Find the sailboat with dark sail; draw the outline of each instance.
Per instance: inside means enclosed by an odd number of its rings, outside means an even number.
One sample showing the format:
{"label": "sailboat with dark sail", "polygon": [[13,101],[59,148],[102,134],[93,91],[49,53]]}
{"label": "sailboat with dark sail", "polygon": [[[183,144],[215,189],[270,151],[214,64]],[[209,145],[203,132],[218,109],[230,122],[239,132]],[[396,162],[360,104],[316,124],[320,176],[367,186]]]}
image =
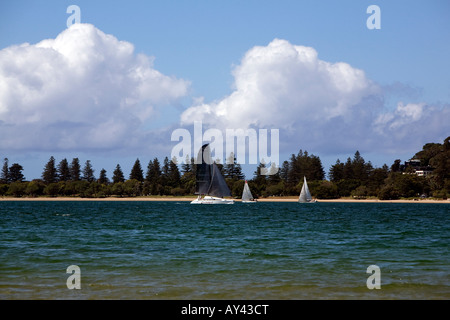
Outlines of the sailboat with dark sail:
{"label": "sailboat with dark sail", "polygon": [[304,177],[304,181],[299,198],[298,202],[301,203],[313,203],[317,202],[316,200],[312,199],[311,193],[310,193],[308,185],[306,179],[306,177]]}
{"label": "sailboat with dark sail", "polygon": [[234,204],[234,200],[230,199],[225,199],[224,197],[231,197],[231,192],[216,163],[212,161],[209,144],[204,144],[199,151],[197,160],[201,159],[201,163],[196,164],[196,190],[195,194],[198,194],[198,198],[192,201],[191,204]]}

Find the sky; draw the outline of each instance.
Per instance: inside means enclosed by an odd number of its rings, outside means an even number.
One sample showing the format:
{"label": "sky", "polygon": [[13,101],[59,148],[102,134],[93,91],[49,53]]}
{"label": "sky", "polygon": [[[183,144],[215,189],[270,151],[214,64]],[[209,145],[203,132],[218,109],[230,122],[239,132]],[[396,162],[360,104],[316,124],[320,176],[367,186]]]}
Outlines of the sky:
{"label": "sky", "polygon": [[[326,174],[337,159],[344,161],[358,150],[366,161],[371,161],[374,167],[389,166],[397,159],[408,160],[428,142],[442,143],[450,134],[450,2],[446,0],[417,1],[283,0],[257,0],[112,1],[16,0],[0,2],[0,158],[23,165],[26,180],[40,178],[44,167],[52,155],[57,161],[79,157],[81,164],[90,159],[97,175],[103,167],[110,178],[117,163],[127,176],[138,157],[144,169],[150,159],[169,157],[180,140],[172,141],[172,133],[178,129],[186,129],[193,135],[194,121],[202,121],[203,132],[211,129],[224,135],[227,129],[279,130],[279,162],[302,150],[320,157]],[[243,163],[246,178],[251,179],[257,164]],[[76,11],[67,10],[72,4],[79,7],[79,21],[73,18]],[[378,13],[366,10],[372,5],[378,6]],[[368,28],[376,22],[380,28]]]}

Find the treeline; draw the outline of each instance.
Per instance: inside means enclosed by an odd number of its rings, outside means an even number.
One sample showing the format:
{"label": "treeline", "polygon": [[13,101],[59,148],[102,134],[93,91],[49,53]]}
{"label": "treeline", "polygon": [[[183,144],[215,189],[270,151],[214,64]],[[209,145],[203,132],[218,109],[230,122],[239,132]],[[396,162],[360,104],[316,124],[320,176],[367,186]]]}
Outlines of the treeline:
{"label": "treeline", "polygon": [[[9,167],[9,160],[5,157],[0,177],[0,196],[28,197],[47,196],[70,196],[103,198],[111,196],[122,197],[130,197],[156,195],[165,196],[169,195],[178,196],[194,194],[196,183],[196,167],[193,159],[189,159],[179,167],[176,158],[169,160],[166,156],[162,163],[158,158],[151,159],[144,170],[139,159],[136,160],[129,175],[125,175],[120,165],[117,164],[109,180],[106,169],[102,168],[97,178],[90,160],[81,165],[79,158],[73,158],[70,163],[65,157],[58,164],[52,155],[43,169],[41,178],[30,181],[25,181],[22,166],[16,163]],[[244,179],[241,166],[234,159],[231,163],[218,166],[234,191],[233,183]]]}
{"label": "treeline", "polygon": [[[416,153],[412,158],[420,160],[420,166],[429,170],[430,174],[426,176],[418,176],[412,168],[401,164],[398,158],[389,168],[386,164],[379,168],[374,168],[370,161],[366,161],[358,151],[344,162],[338,160],[330,167],[327,181],[320,157],[301,150],[282,163],[279,168],[267,168],[263,162],[258,165],[251,179],[247,179],[253,195],[257,197],[284,196],[298,196],[305,176],[313,196],[320,199],[330,199],[342,197],[392,199],[431,196],[438,198],[446,198],[450,196],[450,136],[442,144],[432,143],[424,145],[422,150]],[[118,163],[109,179],[106,170],[102,168],[97,177],[89,159],[82,166],[78,158],[73,158],[71,162],[64,158],[57,163],[53,155],[44,167],[41,178],[26,182],[22,173],[23,167],[16,163],[9,165],[9,161],[5,157],[0,177],[0,195],[17,197],[58,196],[99,197],[128,197],[158,195],[163,196],[181,196],[194,194],[196,169],[193,158],[187,159],[182,165],[178,165],[177,160],[165,157],[161,164],[158,158],[151,159],[144,168],[137,158],[130,173],[126,176]],[[226,163],[218,165],[230,188],[233,197],[241,197],[245,176],[232,153]],[[270,175],[262,175],[263,170],[272,171]]]}

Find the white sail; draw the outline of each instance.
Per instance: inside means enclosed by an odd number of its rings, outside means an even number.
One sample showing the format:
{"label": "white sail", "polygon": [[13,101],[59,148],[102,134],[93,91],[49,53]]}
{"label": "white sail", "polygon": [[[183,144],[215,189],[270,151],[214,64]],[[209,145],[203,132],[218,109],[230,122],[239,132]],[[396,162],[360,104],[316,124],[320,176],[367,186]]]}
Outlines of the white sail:
{"label": "white sail", "polygon": [[315,202],[315,200],[312,200],[312,197],[307,184],[306,177],[304,177],[304,181],[299,198],[298,202],[303,203]]}
{"label": "white sail", "polygon": [[254,199],[252,195],[249,187],[247,181],[245,181],[242,197],[242,202],[254,202]]}

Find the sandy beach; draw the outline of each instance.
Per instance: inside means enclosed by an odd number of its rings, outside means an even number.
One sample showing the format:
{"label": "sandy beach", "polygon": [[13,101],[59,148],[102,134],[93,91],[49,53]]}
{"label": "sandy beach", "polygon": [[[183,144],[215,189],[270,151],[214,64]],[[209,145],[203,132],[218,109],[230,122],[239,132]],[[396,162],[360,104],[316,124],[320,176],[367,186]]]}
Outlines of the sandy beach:
{"label": "sandy beach", "polygon": [[[189,202],[195,199],[195,196],[174,197],[168,196],[144,196],[140,197],[117,197],[95,198],[65,197],[0,197],[0,201],[184,201]],[[442,200],[428,199],[412,200],[408,199],[390,200],[366,199],[361,199],[342,198],[338,199],[318,199],[317,202],[344,203],[443,203],[450,204],[450,200]],[[297,202],[299,197],[270,197],[268,198],[261,198],[256,201],[260,202]],[[240,202],[240,199],[235,199],[236,202]]]}

